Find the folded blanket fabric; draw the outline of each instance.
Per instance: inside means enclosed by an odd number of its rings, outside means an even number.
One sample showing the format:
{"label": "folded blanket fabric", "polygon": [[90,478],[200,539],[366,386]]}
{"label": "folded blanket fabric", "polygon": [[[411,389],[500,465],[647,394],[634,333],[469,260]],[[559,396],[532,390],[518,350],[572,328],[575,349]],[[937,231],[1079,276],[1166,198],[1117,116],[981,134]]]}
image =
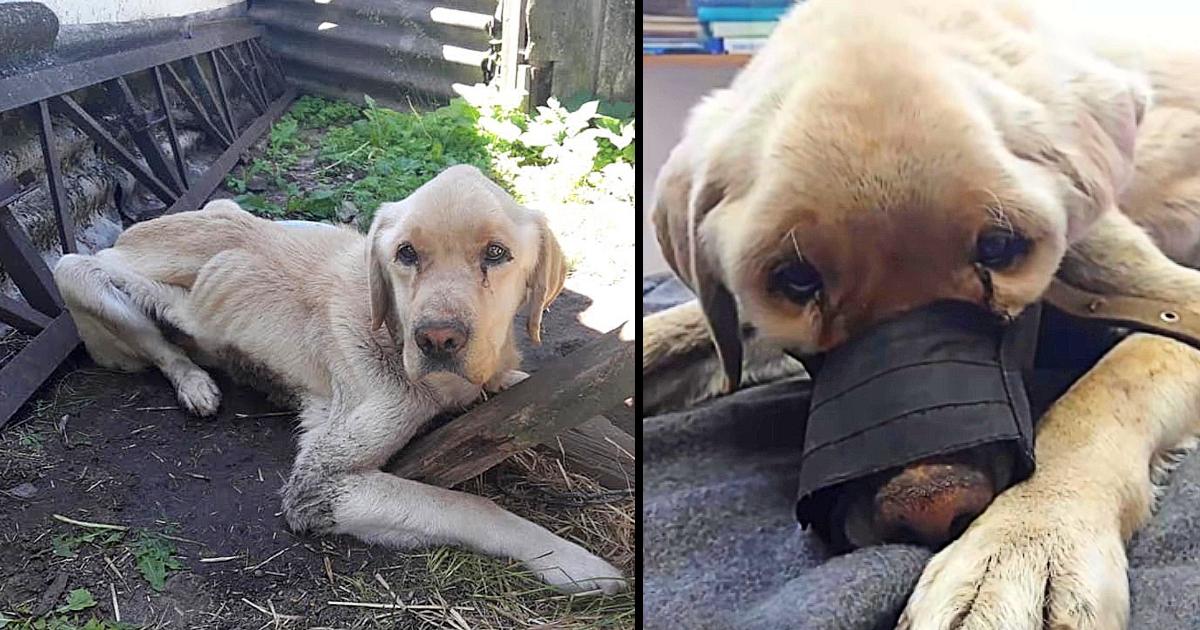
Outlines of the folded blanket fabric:
{"label": "folded blanket fabric", "polygon": [[[892,628],[930,553],[916,546],[890,545],[864,549],[832,558],[816,537],[798,528],[793,511],[809,384],[798,379],[748,389],[685,411],[643,419],[643,501],[644,619],[646,628],[738,628],[877,629]],[[1200,457],[1192,454],[1176,470],[1151,523],[1136,535],[1130,547],[1131,629],[1200,628]],[[659,276],[642,283],[645,315],[692,298],[677,280]]]}

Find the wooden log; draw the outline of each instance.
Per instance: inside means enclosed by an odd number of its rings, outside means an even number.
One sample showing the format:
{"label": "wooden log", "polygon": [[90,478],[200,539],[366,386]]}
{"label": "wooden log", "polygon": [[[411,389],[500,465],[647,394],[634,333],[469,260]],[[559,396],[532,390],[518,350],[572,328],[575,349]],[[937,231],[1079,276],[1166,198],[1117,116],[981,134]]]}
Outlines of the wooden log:
{"label": "wooden log", "polygon": [[481,474],[517,452],[552,441],[555,436],[610,409],[627,398],[634,388],[634,348],[631,340],[623,339],[619,329],[608,333],[570,354],[550,362],[524,381],[415,441],[400,452],[386,469],[401,476],[445,487],[449,487]]}
{"label": "wooden log", "polygon": [[636,434],[636,425],[637,421],[634,406],[635,402],[632,398],[628,398],[619,405],[602,414],[619,429],[632,436]]}
{"label": "wooden log", "polygon": [[632,489],[635,485],[636,449],[634,437],[615,426],[606,416],[595,416],[583,423],[560,434],[553,439],[549,446],[561,454],[569,469],[586,475],[607,488],[617,490]]}

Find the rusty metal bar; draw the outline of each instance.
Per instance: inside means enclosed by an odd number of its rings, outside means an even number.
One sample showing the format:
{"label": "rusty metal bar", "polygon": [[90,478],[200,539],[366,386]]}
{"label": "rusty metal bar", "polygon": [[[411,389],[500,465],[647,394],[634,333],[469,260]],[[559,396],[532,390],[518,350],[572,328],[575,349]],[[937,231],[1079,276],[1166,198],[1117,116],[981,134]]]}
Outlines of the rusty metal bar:
{"label": "rusty metal bar", "polygon": [[176,171],[171,168],[158,143],[151,132],[153,125],[157,123],[150,113],[144,109],[134,96],[125,79],[121,77],[104,83],[104,89],[112,112],[117,115],[151,171],[157,178],[171,188],[177,197],[185,189]]}
{"label": "rusty metal bar", "polygon": [[30,305],[48,316],[57,316],[62,310],[62,300],[49,270],[37,249],[30,240],[24,229],[6,206],[0,206],[0,262],[4,267]]}
{"label": "rusty metal bar", "polygon": [[63,253],[75,253],[76,247],[73,222],[69,214],[61,173],[61,163],[56,144],[47,100],[37,102],[37,114],[40,140],[47,178],[51,203],[56,217],[57,229]]}
{"label": "rusty metal bar", "polygon": [[238,73],[242,76],[259,103],[265,107],[267,100],[263,93],[257,85],[251,65],[248,61],[248,51],[244,42],[222,49],[226,63],[235,68]]}
{"label": "rusty metal bar", "polygon": [[260,102],[259,96],[251,86],[250,82],[244,77],[242,73],[233,63],[224,50],[219,49],[215,51],[214,64],[219,60],[223,61],[241,87],[243,91],[248,97],[251,104],[259,115],[265,112],[266,106],[265,102]]}
{"label": "rusty metal bar", "polygon": [[284,75],[279,62],[266,51],[258,40],[256,39],[247,41],[257,56],[265,67],[265,75],[275,83],[284,82]]}
{"label": "rusty metal bar", "polygon": [[0,428],[7,424],[25,402],[31,398],[46,380],[81,342],[76,327],[69,313],[62,312],[14,357],[0,369],[0,412]]}
{"label": "rusty metal bar", "polygon": [[156,95],[160,106],[164,114],[167,125],[168,136],[180,182],[185,189],[188,187],[187,172],[184,155],[178,141],[178,135],[164,87],[160,66],[155,66],[152,70]]}
{"label": "rusty metal bar", "polygon": [[213,121],[220,121],[228,141],[232,142],[237,135],[229,125],[222,115],[222,111],[214,98],[212,90],[202,71],[198,60],[194,55],[185,60],[185,70],[196,89],[199,96],[205,107],[206,112],[210,111],[214,113]]}
{"label": "rusty metal bar", "polygon": [[252,44],[249,40],[238,45],[241,49],[243,58],[245,62],[244,68],[251,76],[260,96],[261,100],[265,105],[270,99],[265,84],[262,78],[261,70],[254,54]]}
{"label": "rusty metal bar", "polygon": [[57,96],[51,104],[55,109],[70,119],[94,140],[108,151],[120,165],[128,171],[161,200],[168,205],[174,203],[178,196],[116,141],[100,124],[68,95]]}
{"label": "rusty metal bar", "polygon": [[201,124],[211,136],[225,147],[229,146],[233,141],[226,136],[224,131],[214,123],[205,110],[203,106],[191,92],[182,79],[170,64],[163,65],[167,72],[167,77],[178,94],[182,97],[184,105],[189,111]]}
{"label": "rusty metal bar", "polygon": [[198,208],[224,180],[226,176],[242,155],[270,126],[286,109],[296,97],[296,90],[289,89],[269,106],[264,114],[253,120],[244,132],[210,166],[202,178],[198,181],[182,196],[166,210],[165,214],[194,210]]}
{"label": "rusty metal bar", "polygon": [[10,110],[81,88],[211,50],[261,36],[264,30],[248,20],[237,20],[203,27],[187,38],[48,68],[0,80],[0,111]]}
{"label": "rusty metal bar", "polygon": [[52,318],[19,301],[4,295],[0,293],[0,321],[26,334],[35,335],[39,333],[50,324]]}
{"label": "rusty metal bar", "polygon": [[240,133],[229,104],[223,78],[214,52],[210,50],[207,54],[208,59],[213,71],[214,78],[217,88],[217,92],[220,98],[220,104],[226,120],[232,134],[236,136]]}

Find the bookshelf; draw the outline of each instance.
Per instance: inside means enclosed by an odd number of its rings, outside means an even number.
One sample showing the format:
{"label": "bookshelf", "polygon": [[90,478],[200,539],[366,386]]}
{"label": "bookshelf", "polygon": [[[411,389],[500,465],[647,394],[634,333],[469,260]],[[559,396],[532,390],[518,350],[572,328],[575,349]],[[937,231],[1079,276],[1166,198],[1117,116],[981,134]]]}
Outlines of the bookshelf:
{"label": "bookshelf", "polygon": [[739,68],[750,61],[751,55],[739,55],[689,54],[662,54],[660,55],[642,55],[643,68],[680,66],[685,67],[728,67]]}

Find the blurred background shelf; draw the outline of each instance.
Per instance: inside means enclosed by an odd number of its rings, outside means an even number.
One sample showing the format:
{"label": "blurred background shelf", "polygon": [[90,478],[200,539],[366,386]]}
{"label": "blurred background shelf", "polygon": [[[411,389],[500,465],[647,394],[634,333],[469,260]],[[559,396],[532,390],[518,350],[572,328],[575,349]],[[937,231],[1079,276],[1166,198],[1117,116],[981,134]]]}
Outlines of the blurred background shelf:
{"label": "blurred background shelf", "polygon": [[670,66],[713,67],[741,67],[750,61],[751,55],[711,54],[659,54],[657,55],[642,55],[643,67]]}
{"label": "blurred background shelf", "polygon": [[727,86],[751,57],[746,55],[686,54],[643,55],[643,87],[639,112],[642,116],[641,140],[643,151],[640,167],[644,184],[642,188],[642,236],[646,245],[642,250],[643,274],[649,274],[668,270],[657,244],[649,219],[654,197],[654,183],[671,150],[681,139],[684,124],[691,107],[711,90]]}

